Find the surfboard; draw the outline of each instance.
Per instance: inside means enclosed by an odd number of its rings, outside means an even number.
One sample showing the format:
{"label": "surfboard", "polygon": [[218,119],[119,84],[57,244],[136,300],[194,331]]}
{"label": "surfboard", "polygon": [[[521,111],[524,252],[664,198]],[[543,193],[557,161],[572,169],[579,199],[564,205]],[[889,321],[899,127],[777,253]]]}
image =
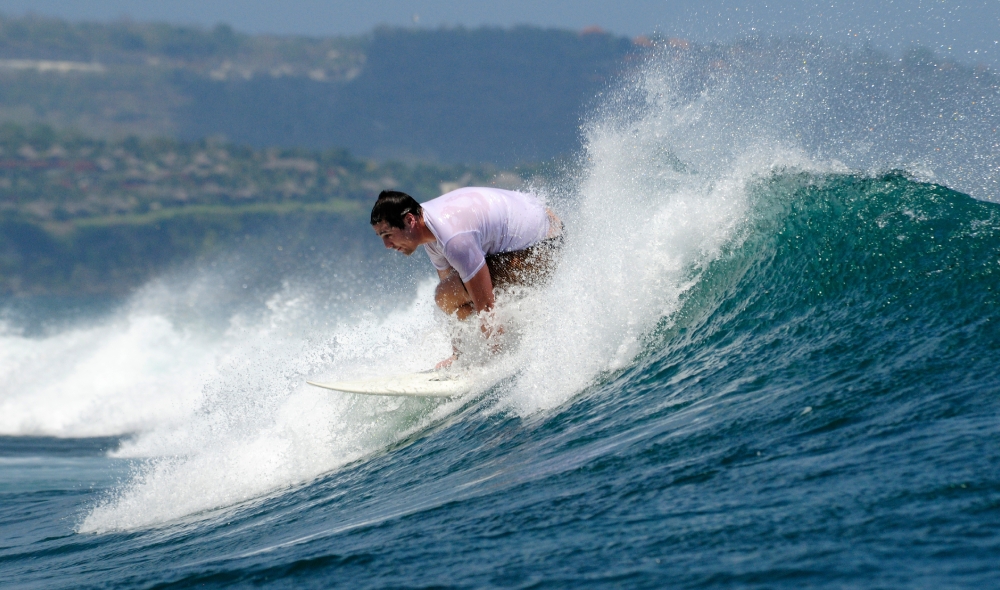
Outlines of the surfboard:
{"label": "surfboard", "polygon": [[455,397],[472,391],[477,383],[469,375],[444,371],[425,371],[425,372],[349,381],[329,382],[306,381],[310,385],[335,391],[368,395],[422,397]]}

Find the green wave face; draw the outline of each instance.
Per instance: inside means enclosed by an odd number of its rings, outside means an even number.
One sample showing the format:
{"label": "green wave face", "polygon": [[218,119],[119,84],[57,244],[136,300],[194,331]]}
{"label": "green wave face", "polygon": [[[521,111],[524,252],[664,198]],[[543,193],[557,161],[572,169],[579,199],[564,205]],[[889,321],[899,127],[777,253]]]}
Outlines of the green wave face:
{"label": "green wave face", "polygon": [[[778,174],[755,182],[750,189],[755,206],[741,238],[706,270],[677,316],[663,320],[636,371],[653,371],[662,385],[676,385],[675,397],[696,399],[704,396],[806,390],[797,403],[814,405],[855,395],[892,392],[902,396],[929,388],[947,388],[963,381],[986,383],[998,373],[992,359],[1000,345],[997,313],[1000,303],[1000,207],[936,185],[914,182],[897,173],[875,177],[800,174]],[[683,375],[700,374],[695,391],[689,391]]]}

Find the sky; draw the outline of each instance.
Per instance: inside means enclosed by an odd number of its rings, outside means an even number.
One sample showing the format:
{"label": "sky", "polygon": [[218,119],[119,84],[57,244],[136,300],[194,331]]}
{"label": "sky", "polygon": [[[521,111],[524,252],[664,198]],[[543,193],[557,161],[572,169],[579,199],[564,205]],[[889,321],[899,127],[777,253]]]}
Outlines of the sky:
{"label": "sky", "polygon": [[821,36],[826,40],[876,48],[896,54],[917,45],[933,49],[937,53],[970,65],[982,64],[1000,70],[1000,0],[501,0],[157,0],[0,0],[0,13],[16,17],[30,12],[78,21],[111,21],[126,17],[138,21],[157,21],[210,27],[223,22],[242,32],[321,36],[362,34],[381,24],[431,28],[460,25],[470,27],[486,25],[507,27],[522,24],[578,30],[595,24],[615,34],[635,36],[654,32],[701,42],[725,42],[750,35]]}

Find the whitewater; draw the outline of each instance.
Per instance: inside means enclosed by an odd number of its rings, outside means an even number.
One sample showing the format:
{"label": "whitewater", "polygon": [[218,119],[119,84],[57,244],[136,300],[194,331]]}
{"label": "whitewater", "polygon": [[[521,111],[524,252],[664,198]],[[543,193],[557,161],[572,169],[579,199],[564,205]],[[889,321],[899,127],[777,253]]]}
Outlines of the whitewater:
{"label": "whitewater", "polygon": [[19,587],[193,586],[268,585],[295,587],[475,586],[796,587],[973,586],[994,580],[1000,539],[1000,367],[995,358],[1000,345],[1000,80],[917,51],[902,58],[803,40],[767,40],[706,47],[662,47],[598,98],[583,126],[583,149],[559,174],[528,185],[565,219],[567,236],[563,257],[551,282],[498,305],[509,343],[502,355],[485,359],[493,378],[472,395],[445,401],[332,394],[304,383],[424,370],[450,354],[452,325],[435,309],[433,270],[420,252],[409,260],[379,250],[378,240],[334,261],[305,257],[299,268],[264,278],[252,253],[231,252],[172,271],[144,286],[125,302],[69,313],[58,300],[5,301],[0,310],[0,561],[8,585]]}

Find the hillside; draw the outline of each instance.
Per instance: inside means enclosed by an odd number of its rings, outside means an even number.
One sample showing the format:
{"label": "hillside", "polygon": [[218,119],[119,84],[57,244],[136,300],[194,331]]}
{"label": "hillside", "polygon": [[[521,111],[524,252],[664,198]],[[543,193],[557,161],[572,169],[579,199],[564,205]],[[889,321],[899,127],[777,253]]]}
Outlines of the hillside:
{"label": "hillside", "polygon": [[0,18],[0,121],[71,127],[97,137],[162,136],[191,141],[217,134],[236,144],[346,149],[365,157],[448,162],[489,162],[501,166],[546,159],[576,150],[579,121],[591,100],[647,49],[646,44],[596,31],[583,33],[525,27],[427,30],[382,28],[362,37],[330,38],[250,36],[221,25],[211,30],[124,21],[110,24],[73,24],[49,18],[29,17],[17,19]]}
{"label": "hillside", "polygon": [[[237,244],[274,243],[292,252],[296,243],[335,250],[361,238],[375,240],[367,224],[367,213],[378,191],[388,188],[405,190],[422,201],[467,183],[512,187],[524,183],[520,175],[486,166],[407,164],[359,159],[342,150],[254,149],[212,139],[193,142],[164,139],[103,140],[45,127],[27,128],[0,124],[0,294],[121,294],[175,263],[208,255]],[[535,169],[522,171],[527,178]]]}

